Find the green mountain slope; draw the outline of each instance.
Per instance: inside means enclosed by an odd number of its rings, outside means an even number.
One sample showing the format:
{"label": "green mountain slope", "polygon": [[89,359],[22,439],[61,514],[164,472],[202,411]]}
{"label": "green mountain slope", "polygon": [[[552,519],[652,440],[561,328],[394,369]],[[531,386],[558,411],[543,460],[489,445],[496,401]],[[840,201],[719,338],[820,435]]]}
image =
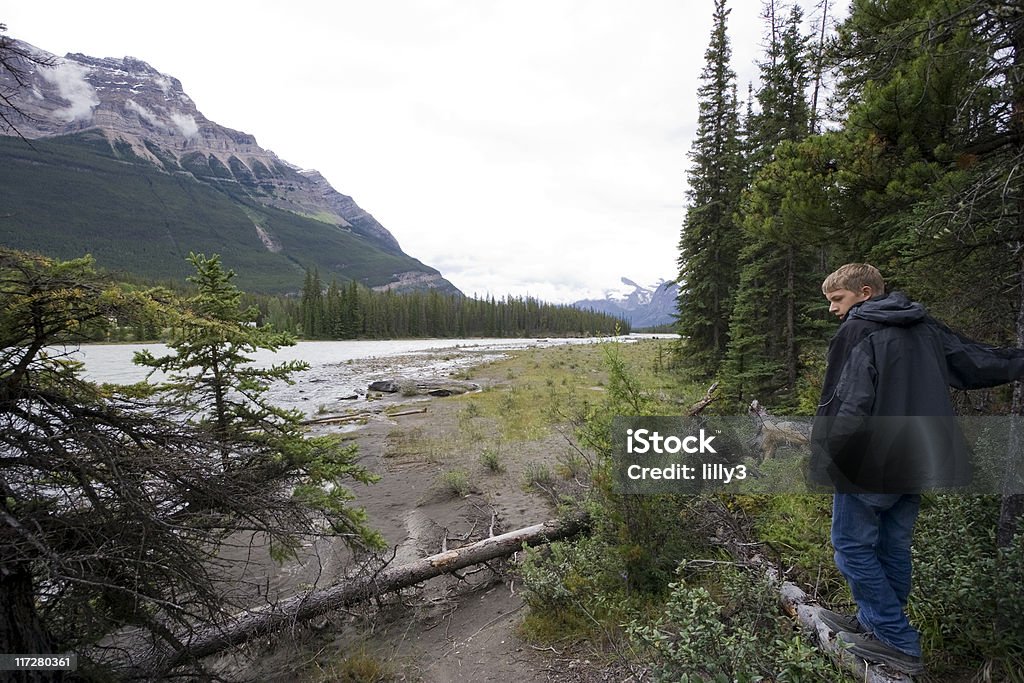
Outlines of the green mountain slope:
{"label": "green mountain slope", "polygon": [[66,258],[92,253],[101,267],[157,279],[182,279],[191,272],[184,259],[190,251],[221,254],[224,264],[238,272],[237,284],[246,290],[276,293],[300,290],[305,267],[317,267],[323,278],[353,279],[372,287],[392,282],[396,273],[418,272],[436,276],[437,271],[398,251],[386,249],[348,228],[254,202],[252,194],[256,187],[246,187],[231,172],[200,174],[197,169],[165,170],[136,155],[129,144],[112,146],[100,131],[31,140],[0,136],[0,244]]}

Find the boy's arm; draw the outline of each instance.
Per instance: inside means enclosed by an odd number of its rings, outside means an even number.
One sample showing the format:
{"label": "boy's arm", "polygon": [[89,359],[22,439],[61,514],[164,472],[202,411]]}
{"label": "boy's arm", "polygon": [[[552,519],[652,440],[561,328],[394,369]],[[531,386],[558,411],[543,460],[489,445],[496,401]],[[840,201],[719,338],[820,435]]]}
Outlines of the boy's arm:
{"label": "boy's arm", "polygon": [[[822,393],[817,412],[818,416],[829,416],[858,414],[869,415],[873,399],[874,368],[872,359],[865,359],[864,354],[870,350],[859,347],[861,341],[875,328],[875,324],[860,320],[848,320],[842,324],[830,345],[827,358],[827,367]],[[864,396],[865,392],[871,392],[871,397]]]}
{"label": "boy's arm", "polygon": [[949,375],[949,385],[959,389],[975,389],[995,386],[1024,378],[1024,349],[995,347],[977,342],[954,332],[943,324],[935,321],[941,332]]}

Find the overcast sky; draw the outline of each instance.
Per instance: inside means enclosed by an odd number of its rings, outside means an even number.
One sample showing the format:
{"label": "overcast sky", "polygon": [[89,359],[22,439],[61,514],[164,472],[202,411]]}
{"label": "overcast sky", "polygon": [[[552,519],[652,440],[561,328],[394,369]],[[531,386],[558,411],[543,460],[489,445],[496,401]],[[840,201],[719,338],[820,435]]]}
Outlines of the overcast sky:
{"label": "overcast sky", "polygon": [[[686,168],[697,115],[696,90],[711,27],[713,0],[338,0],[157,2],[50,0],[12,3],[0,11],[9,35],[61,56],[74,51],[97,57],[135,57],[178,79],[204,115],[219,124],[253,134],[260,145],[296,166],[318,169],[338,191],[351,196],[395,235],[405,252],[434,267],[467,294],[529,295],[564,303],[619,287],[620,276],[645,284],[676,277],[677,242],[684,213]],[[729,29],[742,97],[755,73],[763,36],[760,0],[733,0]]]}

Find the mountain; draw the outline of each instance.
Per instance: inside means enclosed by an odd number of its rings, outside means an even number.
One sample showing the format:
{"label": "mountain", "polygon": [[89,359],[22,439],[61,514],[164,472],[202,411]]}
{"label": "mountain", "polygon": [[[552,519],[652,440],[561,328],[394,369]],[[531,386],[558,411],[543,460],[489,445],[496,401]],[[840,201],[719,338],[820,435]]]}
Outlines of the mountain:
{"label": "mountain", "polygon": [[201,114],[178,80],[135,58],[102,59],[71,53],[61,59],[23,42],[12,40],[15,49],[54,61],[54,66],[41,66],[21,57],[13,61],[22,78],[0,68],[0,88],[26,116],[12,121],[17,128],[0,135],[0,244],[69,258],[91,252],[100,266],[159,279],[181,279],[191,271],[184,258],[191,252],[220,253],[225,264],[238,272],[237,284],[253,291],[288,292],[301,288],[305,268],[317,267],[322,281],[354,279],[372,288],[403,290],[434,288],[446,293],[461,293],[437,271],[403,252],[395,237],[350,197],[340,193],[317,171],[301,169],[259,146],[254,136],[214,123]]}
{"label": "mountain", "polygon": [[571,305],[577,308],[592,310],[625,318],[634,329],[638,329],[669,324],[675,320],[678,286],[673,282],[660,281],[655,285],[644,287],[624,277],[620,281],[626,288],[607,290],[605,299],[589,299],[577,301]]}

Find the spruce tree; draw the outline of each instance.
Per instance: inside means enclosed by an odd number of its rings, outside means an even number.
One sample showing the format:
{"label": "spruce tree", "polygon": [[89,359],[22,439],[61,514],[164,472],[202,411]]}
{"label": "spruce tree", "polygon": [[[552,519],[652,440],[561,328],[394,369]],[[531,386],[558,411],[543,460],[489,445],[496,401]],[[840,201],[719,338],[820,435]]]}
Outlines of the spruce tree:
{"label": "spruce tree", "polygon": [[728,9],[725,0],[716,0],[713,18],[714,23],[698,90],[699,110],[696,136],[689,155],[693,164],[688,172],[687,208],[679,242],[680,292],[678,299],[679,316],[678,329],[684,340],[682,348],[685,363],[702,375],[709,376],[715,373],[727,347],[729,320],[738,273],[737,257],[740,245],[740,230],[734,218],[742,185],[742,175],[735,76],[730,64],[731,50],[727,32]]}
{"label": "spruce tree", "polygon": [[[168,345],[172,353],[157,358],[148,350],[136,353],[135,363],[163,372],[168,378],[157,388],[166,403],[185,414],[217,444],[223,471],[237,477],[264,477],[269,482],[291,481],[294,496],[324,515],[334,530],[352,543],[375,544],[380,538],[367,526],[362,511],[347,506],[352,494],[339,483],[346,477],[365,484],[375,480],[371,474],[356,464],[354,446],[343,446],[335,436],[305,437],[302,412],[274,406],[266,395],[273,382],[290,382],[293,374],[309,368],[305,361],[288,361],[265,367],[256,367],[250,354],[259,350],[274,351],[296,343],[290,334],[253,326],[256,310],[239,308],[241,293],[231,281],[235,273],[223,269],[219,257],[190,254],[189,259],[197,273],[189,278],[199,291],[186,301],[190,313],[183,322],[184,336]],[[283,551],[296,539],[287,536],[276,540],[284,544]]]}
{"label": "spruce tree", "polygon": [[758,111],[749,117],[748,165],[754,177],[751,187],[744,194],[741,210],[745,242],[741,255],[740,279],[733,311],[725,379],[736,397],[746,402],[755,397],[764,402],[794,403],[800,364],[801,341],[806,338],[815,315],[809,313],[818,297],[816,281],[822,228],[789,208],[802,200],[791,184],[805,171],[790,159],[800,148],[794,144],[807,137],[810,127],[810,108],[804,95],[809,82],[807,39],[801,34],[802,12],[794,5],[784,21],[775,0],[769,0],[765,7],[767,46],[765,58],[760,64],[762,85],[757,92]]}
{"label": "spruce tree", "polygon": [[[865,0],[854,4],[840,29],[841,78],[837,89],[847,116],[853,151],[844,162],[850,179],[848,214],[861,228],[852,244],[894,277],[892,283],[927,301],[937,316],[956,321],[958,329],[986,341],[1024,346],[1024,178],[1021,169],[1024,146],[1024,16],[1018,3],[996,0],[915,0],[899,3]],[[1023,496],[1006,496],[999,531],[1000,543],[1008,544],[1024,511]],[[1008,411],[1024,414],[1024,387],[1017,382]]]}
{"label": "spruce tree", "polygon": [[306,269],[301,302],[302,325],[303,334],[306,338],[313,339],[323,336],[327,331],[325,327],[325,318],[326,314],[323,290],[320,279],[318,269],[314,268],[313,270]]}
{"label": "spruce tree", "polygon": [[[246,369],[240,358],[248,351],[286,340],[248,326],[249,314],[239,310],[237,292],[216,261],[197,260],[199,292],[184,304],[164,290],[143,291],[115,284],[95,271],[89,258],[63,262],[0,247],[0,653],[78,652],[80,677],[109,681],[101,661],[105,648],[123,650],[122,633],[161,651],[174,652],[189,633],[253,606],[237,591],[224,589],[232,561],[218,552],[224,543],[253,538],[259,531],[280,549],[291,548],[309,536],[336,533],[350,540],[377,541],[358,512],[346,506],[342,487],[329,487],[346,477],[366,478],[336,442],[302,438],[291,415],[262,406],[265,381],[278,374]],[[171,371],[169,394],[159,403],[140,386],[114,387],[92,383],[67,349],[114,320],[129,326],[139,317],[161,316],[166,326],[184,328],[184,337],[174,346],[184,355],[151,365]]]}

